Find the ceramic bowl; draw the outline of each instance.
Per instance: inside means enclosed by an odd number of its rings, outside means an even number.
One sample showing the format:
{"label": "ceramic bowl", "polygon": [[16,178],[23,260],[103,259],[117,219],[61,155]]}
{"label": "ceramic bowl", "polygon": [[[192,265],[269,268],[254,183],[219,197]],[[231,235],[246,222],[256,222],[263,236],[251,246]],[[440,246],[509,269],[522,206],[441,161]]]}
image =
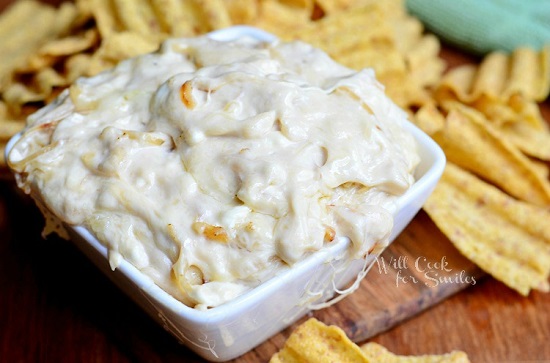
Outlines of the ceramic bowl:
{"label": "ceramic bowl", "polygon": [[[350,241],[344,238],[325,249],[317,252],[245,294],[220,306],[204,311],[190,308],[174,298],[159,287],[150,279],[128,262],[122,261],[115,271],[110,269],[107,255],[109,251],[87,230],[81,226],[69,227],[68,230],[75,244],[117,285],[149,314],[182,343],[207,360],[220,362],[232,359],[245,353],[294,322],[312,309],[333,297],[335,287],[343,287],[353,281],[364,267],[373,264],[377,256],[371,255],[365,260],[347,261],[345,257]],[[416,182],[398,201],[391,241],[397,237],[420,209],[436,185],[444,169],[445,157],[438,145],[428,136],[412,124],[408,122],[405,127],[416,139],[421,160],[416,170]],[[246,36],[265,41],[272,41],[276,39],[273,35],[251,27],[238,26],[210,33],[211,38],[226,41]],[[6,147],[6,155],[20,136],[16,134]]]}

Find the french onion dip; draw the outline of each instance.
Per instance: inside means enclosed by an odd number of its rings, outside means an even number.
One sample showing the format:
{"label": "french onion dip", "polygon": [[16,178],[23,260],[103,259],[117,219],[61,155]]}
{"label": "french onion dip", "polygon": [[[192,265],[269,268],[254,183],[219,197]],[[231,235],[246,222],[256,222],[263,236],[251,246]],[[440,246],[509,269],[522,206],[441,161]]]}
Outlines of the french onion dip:
{"label": "french onion dip", "polygon": [[408,116],[385,95],[372,70],[355,71],[339,65],[323,52],[303,42],[265,43],[250,39],[222,42],[200,38],[166,40],[157,52],[123,61],[113,69],[93,77],[80,79],[53,102],[29,117],[24,132],[9,154],[9,162],[20,186],[63,223],[84,226],[109,250],[109,263],[114,270],[124,258],[166,291],[192,308],[205,309],[218,306],[242,294],[343,237],[350,239],[350,256],[357,259],[385,248],[392,229],[396,201],[414,182],[413,172],[419,160],[414,139],[402,127]]}

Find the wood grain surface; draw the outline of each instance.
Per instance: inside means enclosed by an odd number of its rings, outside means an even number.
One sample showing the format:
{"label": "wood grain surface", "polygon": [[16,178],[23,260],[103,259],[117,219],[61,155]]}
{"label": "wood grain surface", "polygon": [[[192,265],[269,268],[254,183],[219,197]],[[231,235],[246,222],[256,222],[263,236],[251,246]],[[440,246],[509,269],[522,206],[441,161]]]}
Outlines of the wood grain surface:
{"label": "wood grain surface", "polygon": [[[457,348],[466,351],[473,362],[550,362],[550,294],[532,293],[526,299],[483,273],[460,255],[422,211],[382,256],[355,293],[334,306],[311,314],[326,323],[339,325],[356,342],[376,341],[397,354],[443,353]],[[183,346],[147,316],[90,263],[71,243],[54,237],[43,240],[40,235],[43,224],[42,217],[29,199],[19,192],[10,178],[0,181],[0,362],[204,362]],[[234,363],[264,362],[283,345],[294,327],[290,327],[238,359]],[[451,66],[476,60],[447,47],[441,53]],[[547,120],[550,116],[550,105],[548,101],[540,107]],[[0,10],[8,1],[0,0]]]}

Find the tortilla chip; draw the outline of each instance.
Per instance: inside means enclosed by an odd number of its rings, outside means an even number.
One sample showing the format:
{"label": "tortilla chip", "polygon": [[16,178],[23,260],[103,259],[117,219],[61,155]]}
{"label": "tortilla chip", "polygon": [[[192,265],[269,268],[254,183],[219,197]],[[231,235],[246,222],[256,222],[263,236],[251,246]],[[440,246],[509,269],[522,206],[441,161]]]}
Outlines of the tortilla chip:
{"label": "tortilla chip", "polygon": [[91,66],[92,58],[91,54],[79,53],[66,58],[65,65],[65,76],[69,84],[73,83],[78,77],[83,76],[89,75],[88,72]]}
{"label": "tortilla chip", "polygon": [[54,87],[67,86],[68,84],[65,78],[54,69],[52,68],[44,68],[38,72],[35,76],[36,89],[43,95],[47,98],[47,95],[51,94]]}
{"label": "tortilla chip", "polygon": [[328,326],[314,318],[310,318],[295,329],[286,342],[283,348],[271,358],[270,363],[314,363],[325,362],[352,363],[371,362],[382,363],[386,362],[391,363],[409,362],[414,363],[469,363],[466,353],[456,351],[448,354],[413,357],[398,356],[391,353],[381,346],[374,343],[368,343],[360,347],[351,341],[338,326]]}
{"label": "tortilla chip", "polygon": [[161,27],[153,10],[148,0],[112,0],[114,8],[116,9],[117,18],[120,22],[123,30],[132,33],[138,34],[145,38],[157,38],[157,36],[161,31]]}
{"label": "tortilla chip", "polygon": [[425,210],[438,227],[451,241],[461,253],[494,277],[523,295],[527,295],[532,288],[545,292],[549,290],[550,260],[550,212],[531,204],[516,200],[495,187],[485,182],[452,163],[449,163],[437,187],[424,206]]}
{"label": "tortilla chip", "polygon": [[25,84],[19,82],[10,85],[3,93],[3,97],[6,103],[10,105],[11,109],[18,115],[21,111],[21,106],[26,103],[31,102],[35,102],[40,101],[44,99],[44,94],[38,92],[33,90]]}
{"label": "tortilla chip", "polygon": [[508,140],[512,143],[525,154],[535,158],[547,161],[550,161],[550,133],[536,128],[526,123],[516,122],[518,123],[510,123],[500,126],[498,129],[504,136]]}
{"label": "tortilla chip", "polygon": [[548,179],[550,176],[550,169],[548,163],[534,159],[533,158],[532,163],[532,164],[536,171],[540,176],[542,178]]}
{"label": "tortilla chip", "polygon": [[359,347],[349,339],[341,329],[335,326],[328,326],[313,318],[310,318],[293,332],[287,340],[283,348],[271,358],[270,363],[308,363],[327,362],[352,363],[369,362]]}
{"label": "tortilla chip", "polygon": [[226,27],[231,26],[231,19],[224,0],[194,0],[198,2],[200,8],[204,18],[208,25],[208,31],[213,30],[221,29]]}
{"label": "tortilla chip", "polygon": [[[48,5],[43,4],[33,0],[23,0],[13,3],[0,17],[0,54],[2,54],[2,62],[0,62],[0,90],[4,89],[8,78],[11,72],[18,67],[26,63],[27,59],[33,54],[47,41],[56,37],[60,34],[67,30],[65,25],[72,20],[67,18],[67,10],[72,5],[64,6],[58,10]],[[32,24],[32,26],[21,26],[21,24]],[[35,20],[40,18],[40,22]]]}
{"label": "tortilla chip", "polygon": [[429,135],[433,135],[444,130],[446,120],[444,115],[440,112],[436,105],[432,103],[423,106],[415,113],[411,119],[415,124],[417,126]]}
{"label": "tortilla chip", "polygon": [[0,141],[0,169],[3,168],[5,168],[7,165],[5,158],[5,152],[6,144]]}
{"label": "tortilla chip", "polygon": [[527,100],[522,96],[518,94],[511,97],[504,102],[498,99],[491,99],[485,96],[480,97],[479,99],[469,105],[483,113],[491,123],[497,127],[501,127],[513,123],[524,123],[535,129],[543,131],[548,131],[548,126],[542,116],[537,102]]}
{"label": "tortilla chip", "polygon": [[435,36],[427,35],[418,39],[410,44],[408,49],[405,54],[405,60],[409,76],[409,80],[423,87],[430,86],[435,86],[440,80],[446,66],[444,61],[439,58],[439,54],[441,46],[439,41]]}
{"label": "tortilla chip", "polygon": [[440,87],[454,93],[459,101],[471,103],[484,95],[492,99],[506,100],[513,95],[519,94],[529,100],[542,101],[548,97],[550,85],[550,46],[546,46],[540,52],[527,48],[519,48],[511,54],[496,51],[488,54],[482,60],[479,66],[471,65],[460,66],[450,71],[443,79]]}
{"label": "tortilla chip", "polygon": [[196,35],[198,16],[196,16],[197,9],[191,1],[167,0],[151,0],[151,4],[157,17],[157,20],[164,31],[168,34],[178,37],[186,37]]}
{"label": "tortilla chip", "polygon": [[361,348],[365,354],[369,359],[370,362],[383,363],[470,363],[467,354],[461,351],[454,351],[450,353],[439,355],[406,356],[399,356],[392,353],[383,346],[373,342],[369,342],[369,343],[362,345]]}
{"label": "tortilla chip", "polygon": [[116,13],[114,9],[110,0],[90,0],[90,10],[94,19],[101,38],[107,37],[113,33],[123,30],[120,24],[116,18]]}
{"label": "tortilla chip", "polygon": [[288,34],[292,34],[310,22],[309,14],[307,10],[293,7],[285,5],[276,0],[262,0],[259,15],[250,25],[256,26],[274,34],[284,40],[287,40],[292,37]]}
{"label": "tortilla chip", "polygon": [[259,16],[260,5],[257,1],[241,0],[226,0],[224,1],[231,24],[248,24],[255,20]]}
{"label": "tortilla chip", "polygon": [[111,67],[112,67],[122,60],[154,51],[158,48],[159,43],[142,36],[141,34],[133,32],[120,32],[111,34],[109,37],[104,38],[100,47],[93,55],[89,67],[88,73],[92,75]]}
{"label": "tortilla chip", "polygon": [[550,204],[550,182],[546,179],[541,178],[533,166],[531,160],[521,153],[517,147],[504,138],[502,134],[488,123],[482,114],[473,109],[458,103],[447,103],[445,108],[449,109],[444,128],[432,136],[445,152],[447,159],[495,184],[516,198],[532,203],[543,206]]}
{"label": "tortilla chip", "polygon": [[[430,102],[430,96],[427,88],[432,87],[438,82],[445,67],[444,62],[438,57],[440,46],[439,40],[435,36],[423,34],[422,24],[415,18],[408,15],[404,10],[402,1],[371,1],[348,1],[326,11],[320,19],[315,21],[304,20],[303,26],[295,26],[298,7],[287,7],[288,14],[278,16],[279,20],[274,22],[266,27],[285,40],[302,40],[322,49],[338,62],[353,69],[373,68],[379,81],[386,87],[387,94],[400,106],[407,107],[414,105],[420,106]],[[287,25],[283,26],[280,19],[292,18],[291,13],[294,19],[290,19]],[[258,24],[265,27],[266,14]],[[339,11],[333,10],[340,7],[347,9]],[[305,19],[307,14],[303,12],[301,16]],[[262,10],[268,9],[262,4]]]}
{"label": "tortilla chip", "polygon": [[47,55],[57,57],[76,54],[87,50],[99,42],[99,35],[96,29],[90,29],[80,34],[73,35],[50,41],[45,44],[39,49],[38,54],[43,55]]}
{"label": "tortilla chip", "polygon": [[25,125],[24,122],[21,122],[16,120],[2,119],[0,122],[0,141],[2,140],[6,141],[12,137],[14,135],[19,132],[23,129]]}
{"label": "tortilla chip", "polygon": [[538,51],[525,47],[519,47],[511,54],[509,75],[509,79],[503,93],[503,97],[507,98],[515,94],[521,94],[527,99],[540,102],[545,100],[548,96],[550,89],[550,44]]}
{"label": "tortilla chip", "polygon": [[[525,124],[534,129],[549,133],[549,126],[540,113],[538,102],[547,98],[550,87],[550,45],[537,52],[528,48],[519,48],[511,54],[506,54],[502,52],[493,52],[484,57],[479,66],[469,64],[455,68],[445,75],[438,86],[434,94],[436,100],[440,103],[444,103],[449,100],[458,101],[476,109],[483,113],[496,128],[507,127],[511,124]],[[518,146],[522,145],[522,150],[532,156],[546,158],[546,153],[537,151],[535,147],[528,148],[524,147],[526,140],[518,140]]]}
{"label": "tortilla chip", "polygon": [[326,15],[329,15],[352,8],[358,6],[362,2],[355,0],[316,0],[315,2],[322,10]]}

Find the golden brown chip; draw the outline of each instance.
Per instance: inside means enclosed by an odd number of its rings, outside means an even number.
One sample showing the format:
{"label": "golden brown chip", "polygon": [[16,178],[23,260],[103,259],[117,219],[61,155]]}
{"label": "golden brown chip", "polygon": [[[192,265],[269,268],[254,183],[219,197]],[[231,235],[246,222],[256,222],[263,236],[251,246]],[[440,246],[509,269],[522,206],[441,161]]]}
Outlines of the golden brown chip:
{"label": "golden brown chip", "polygon": [[[415,46],[419,39],[423,38],[423,24],[416,18],[409,16],[400,9],[396,10],[394,7],[390,9],[384,9],[388,23],[390,23],[395,34],[395,46],[402,54],[406,54],[412,51],[415,51]],[[436,37],[431,35],[428,37]]]}
{"label": "golden brown chip", "polygon": [[525,47],[520,47],[514,50],[511,56],[509,74],[509,79],[503,92],[503,97],[507,98],[519,93],[529,100],[540,101],[545,100],[548,96],[550,85],[550,46],[547,46],[538,51]]}
{"label": "golden brown chip", "polygon": [[[539,52],[526,48],[519,48],[511,54],[506,54],[502,52],[493,52],[484,57],[479,66],[468,64],[453,69],[444,76],[436,90],[435,97],[438,102],[443,103],[449,100],[456,100],[475,108],[484,113],[488,120],[497,127],[502,127],[516,123],[526,124],[535,129],[548,132],[548,125],[541,115],[537,102],[545,99],[548,95],[550,84],[550,47],[545,47]],[[536,156],[540,154],[531,149],[525,150],[531,155]]]}
{"label": "golden brown chip", "polygon": [[384,42],[374,45],[369,44],[365,42],[367,44],[356,44],[356,48],[351,47],[347,51],[332,57],[339,62],[348,67],[355,69],[372,68],[376,72],[377,78],[387,89],[391,86],[389,80],[393,78],[397,78],[402,87],[404,79],[406,81],[406,65],[402,55],[394,49],[392,47],[390,42]]}
{"label": "golden brown chip", "polygon": [[9,114],[8,110],[8,106],[7,105],[4,101],[0,99],[0,119],[4,119],[4,120],[9,118],[8,114]]}
{"label": "golden brown chip", "polygon": [[17,133],[21,131],[25,125],[24,122],[17,121],[15,120],[4,119],[0,120],[0,143],[1,141],[5,141],[7,140]]}
{"label": "golden brown chip", "polygon": [[306,9],[306,10],[310,11],[312,10],[314,1],[312,0],[278,0],[282,3],[289,6]]}
{"label": "golden brown chip", "polygon": [[35,76],[36,87],[42,94],[46,95],[51,93],[53,87],[60,86],[64,86],[68,85],[64,77],[60,74],[53,68],[44,68],[38,72]]}
{"label": "golden brown chip", "polygon": [[383,347],[374,343],[368,343],[360,347],[351,341],[338,326],[328,326],[314,318],[310,318],[296,328],[287,340],[283,348],[271,358],[270,363],[308,363],[331,362],[345,363],[349,362],[362,363],[391,363],[465,363],[469,362],[466,354],[458,351],[442,355],[428,355],[416,357],[408,356],[398,356],[391,353]]}
{"label": "golden brown chip", "polygon": [[135,32],[121,32],[112,34],[108,37],[104,38],[98,51],[93,54],[88,72],[91,74],[96,74],[115,65],[122,60],[150,52],[155,51],[158,47],[158,42],[149,39]]}
{"label": "golden brown chip", "polygon": [[445,63],[439,58],[439,54],[441,46],[439,41],[435,36],[427,35],[412,42],[409,46],[413,48],[408,49],[405,54],[405,61],[406,63],[410,81],[423,87],[430,86],[435,86],[440,80],[445,68]]}
{"label": "golden brown chip", "polygon": [[258,16],[260,7],[259,3],[255,1],[243,0],[226,0],[225,2],[230,19],[232,24],[238,25],[239,24],[248,24],[255,20]]}
{"label": "golden brown chip", "polygon": [[197,1],[201,9],[201,11],[208,24],[208,31],[213,30],[221,29],[232,25],[228,11],[228,10],[225,4],[225,0],[194,0]]}
{"label": "golden brown chip", "polygon": [[409,110],[415,107],[419,107],[433,102],[429,91],[422,85],[417,84],[413,81],[409,82],[409,76],[407,73],[395,72],[388,72],[381,75],[378,78],[385,88],[385,93],[398,105],[407,110]]}
{"label": "golden brown chip", "polygon": [[536,128],[526,123],[516,122],[518,123],[508,123],[500,126],[498,129],[504,136],[508,140],[518,148],[525,154],[546,161],[550,161],[550,133]]}
{"label": "golden brown chip", "polygon": [[6,89],[3,94],[3,97],[7,104],[9,104],[13,113],[12,117],[16,115],[20,115],[22,106],[27,103],[47,100],[53,94],[56,87],[63,87],[68,85],[68,83],[64,77],[51,67],[45,67],[36,73],[26,82],[16,82],[6,87]]}
{"label": "golden brown chip", "polygon": [[328,15],[346,10],[355,6],[360,6],[361,1],[353,0],[316,0],[317,5],[321,8],[324,13]]}
{"label": "golden brown chip", "polygon": [[493,52],[485,56],[479,65],[466,65],[455,68],[446,75],[441,83],[441,88],[453,92],[460,101],[470,103],[485,95],[490,98],[505,101],[513,95],[520,94],[528,100],[537,101],[542,101],[548,96],[550,79],[549,70],[550,47],[545,47],[540,52],[527,48],[519,48],[511,54],[500,52]]}
{"label": "golden brown chip", "polygon": [[[53,7],[31,0],[24,0],[16,2],[7,9],[0,17],[0,53],[2,57],[0,64],[0,90],[5,87],[6,79],[12,70],[25,63],[28,57],[34,53],[46,41],[56,36],[57,29],[53,29],[56,21],[56,11]],[[32,24],[32,26],[26,26],[22,27],[21,24]],[[40,22],[35,20],[40,18]]]}
{"label": "golden brown chip", "polygon": [[450,162],[446,168],[442,178],[425,205],[424,209],[460,252],[487,272],[523,295],[527,295],[531,289],[549,291],[550,257],[550,213],[546,210],[515,199]]}
{"label": "golden brown chip", "polygon": [[538,105],[536,102],[528,100],[519,94],[517,94],[504,101],[497,99],[493,99],[483,96],[478,99],[469,106],[476,108],[485,115],[490,122],[498,127],[505,126],[512,123],[524,123],[535,129],[548,132],[548,126],[542,116]]}
{"label": "golden brown chip", "polygon": [[166,33],[174,36],[183,37],[192,36],[196,34],[197,20],[196,12],[197,10],[192,1],[166,0],[151,0],[151,3],[154,10],[158,17],[158,21],[161,27]]}
{"label": "golden brown chip", "polygon": [[65,65],[65,76],[69,84],[73,83],[78,77],[82,76],[91,75],[88,71],[90,70],[92,60],[92,56],[88,54],[79,53],[66,58]]}
{"label": "golden brown chip", "polygon": [[7,166],[5,158],[5,149],[6,145],[1,141],[0,142],[0,169],[4,168]]}
{"label": "golden brown chip", "polygon": [[525,201],[544,206],[550,205],[550,182],[546,179],[541,178],[533,166],[531,160],[524,155],[500,133],[488,123],[482,114],[473,109],[458,103],[447,103],[447,107],[450,111],[446,119],[445,127],[432,135],[444,151],[449,160],[466,169],[473,172],[495,184],[513,196]]}
{"label": "golden brown chip", "polygon": [[288,34],[293,34],[296,30],[301,28],[309,23],[309,13],[304,9],[300,9],[285,5],[276,0],[262,0],[259,15],[251,24],[274,34],[278,36],[282,39],[287,40],[292,37]]}
{"label": "golden brown chip", "polygon": [[440,112],[435,104],[431,103],[423,106],[415,113],[411,119],[419,128],[429,135],[433,135],[444,130],[445,124],[446,123],[445,116]]}
{"label": "golden brown chip", "polygon": [[112,0],[114,8],[116,9],[117,18],[120,22],[122,29],[131,33],[139,34],[141,36],[145,38],[155,38],[160,33],[161,29],[160,25],[148,0]]}
{"label": "golden brown chip", "polygon": [[82,52],[90,48],[98,42],[99,36],[96,29],[90,29],[82,33],[65,37],[50,41],[42,46],[37,53],[43,55],[47,55],[57,57],[76,54],[77,53]]}
{"label": "golden brown chip", "polygon": [[[266,22],[269,18],[264,15],[257,24],[266,28],[286,40],[300,39],[324,50],[333,58],[344,65],[354,69],[373,68],[379,81],[386,86],[387,93],[395,102],[404,107],[415,105],[419,106],[431,102],[427,88],[434,86],[440,78],[445,66],[444,62],[438,57],[440,46],[439,40],[435,36],[423,34],[422,23],[405,13],[402,1],[393,0],[383,1],[370,1],[346,1],[335,5],[334,9],[326,2],[318,5],[332,10],[324,11],[324,16],[315,21],[307,21],[307,12],[297,13],[305,7],[286,7],[280,3],[270,2],[266,4],[277,4],[275,8],[285,8],[286,13],[279,16],[277,20]],[[301,26],[296,26],[298,18],[306,19]],[[281,19],[288,19],[286,26],[281,24]],[[263,11],[267,7],[262,5]]]}
{"label": "golden brown chip", "polygon": [[3,93],[3,97],[6,103],[14,110],[16,114],[19,114],[21,110],[21,105],[28,102],[34,102],[39,101],[44,99],[44,95],[33,90],[25,84],[19,82],[10,85]]}
{"label": "golden brown chip", "polygon": [[434,96],[438,102],[443,102],[447,100],[457,100],[464,103],[468,103],[473,101],[474,97],[470,96],[470,91],[476,76],[477,68],[474,64],[465,64],[455,68],[446,73],[440,81]]}
{"label": "golden brown chip", "polygon": [[533,162],[533,166],[536,170],[536,171],[540,176],[542,178],[548,179],[550,176],[550,171],[548,163],[534,159],[531,161]]}
{"label": "golden brown chip", "polygon": [[71,29],[79,19],[81,16],[79,15],[77,6],[72,2],[66,1],[61,3],[59,7],[55,9],[55,19],[49,31],[53,36],[49,39],[54,39],[60,36],[64,36],[70,33]]}
{"label": "golden brown chip", "polygon": [[[20,35],[24,37],[21,41],[22,48],[28,47],[26,56],[13,68],[20,72],[24,72],[35,71],[53,64],[55,54],[41,53],[40,49],[46,46],[50,43],[56,42],[58,37],[63,36],[70,31],[71,26],[77,17],[77,8],[71,3],[64,3],[57,9],[45,7],[40,10],[37,7],[38,13],[34,16],[41,19],[41,25],[38,30],[31,28],[27,31],[22,30]],[[6,58],[10,58],[11,54],[2,52],[2,59]],[[29,34],[34,31],[41,32],[41,34]],[[42,13],[49,15],[42,18]],[[45,59],[35,59],[41,57]]]}
{"label": "golden brown chip", "polygon": [[[307,26],[294,29],[294,31],[288,34],[282,34],[284,38],[299,39],[314,45],[324,50],[337,59],[342,52],[348,52],[353,50],[357,46],[363,46],[372,44],[375,38],[378,43],[385,41],[388,43],[392,42],[392,35],[390,25],[385,19],[382,7],[373,5],[356,9],[349,12],[337,13],[314,22],[310,22]],[[365,29],[364,23],[372,24]]]}
{"label": "golden brown chip", "polygon": [[79,20],[77,7],[72,3],[63,3],[57,8],[32,0],[25,0],[16,2],[0,15],[0,53],[1,57],[0,68],[0,97],[9,112],[5,113],[1,118],[5,120],[23,119],[26,114],[36,110],[36,106],[24,106],[30,102],[39,102],[48,101],[57,94],[59,86],[65,86],[66,82],[63,76],[52,68],[58,57],[47,54],[40,54],[40,49],[44,47],[49,43],[68,35],[72,26]]}
{"label": "golden brown chip", "polygon": [[365,354],[369,359],[369,361],[379,363],[470,363],[467,354],[461,351],[454,351],[450,353],[439,355],[406,356],[399,356],[392,353],[383,346],[373,342],[369,342],[369,343],[362,345],[361,348]]}
{"label": "golden brown chip", "polygon": [[285,343],[284,347],[270,359],[270,363],[308,363],[327,362],[352,363],[369,362],[359,347],[349,339],[341,329],[335,326],[328,326],[313,318],[311,318],[297,328],[290,336]]}
{"label": "golden brown chip", "polygon": [[[95,21],[96,25],[101,37],[103,38],[107,37],[113,33],[118,31],[122,31],[120,23],[118,22],[115,9],[114,9],[110,0],[91,0],[90,3],[91,3],[90,10]],[[81,3],[85,3],[85,1],[81,1]]]}

